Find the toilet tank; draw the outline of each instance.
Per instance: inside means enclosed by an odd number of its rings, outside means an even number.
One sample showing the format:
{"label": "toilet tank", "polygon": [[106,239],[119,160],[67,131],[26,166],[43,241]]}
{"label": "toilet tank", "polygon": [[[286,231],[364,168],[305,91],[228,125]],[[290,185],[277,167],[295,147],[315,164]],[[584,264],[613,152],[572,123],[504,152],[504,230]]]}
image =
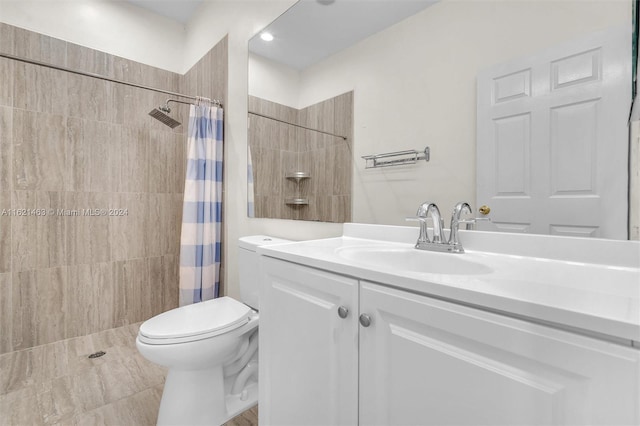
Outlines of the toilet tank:
{"label": "toilet tank", "polygon": [[249,236],[239,238],[239,250],[238,257],[239,275],[240,297],[241,301],[259,311],[259,269],[258,260],[259,256],[256,252],[256,248],[260,246],[286,243],[292,241],[283,239],[261,235]]}

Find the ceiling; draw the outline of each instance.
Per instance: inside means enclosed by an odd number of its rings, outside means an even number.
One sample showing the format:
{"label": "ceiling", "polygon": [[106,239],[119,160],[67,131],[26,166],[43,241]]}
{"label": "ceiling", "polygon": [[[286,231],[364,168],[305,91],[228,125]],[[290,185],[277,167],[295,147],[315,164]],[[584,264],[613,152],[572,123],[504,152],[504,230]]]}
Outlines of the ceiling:
{"label": "ceiling", "polygon": [[[299,70],[303,69],[368,37],[414,14],[435,3],[440,0],[300,0],[265,29],[274,35],[274,41],[264,42],[258,35],[251,39],[249,46],[250,51]],[[126,0],[130,3],[174,20],[182,24],[187,23],[204,0]]]}
{"label": "ceiling", "polygon": [[250,40],[249,51],[296,69],[301,70],[370,36],[416,13],[437,2],[439,0],[300,0],[264,30],[274,35],[274,40],[266,43],[257,35]]}
{"label": "ceiling", "polygon": [[204,0],[126,0],[130,3],[179,22],[183,24],[187,23],[193,15],[198,7]]}

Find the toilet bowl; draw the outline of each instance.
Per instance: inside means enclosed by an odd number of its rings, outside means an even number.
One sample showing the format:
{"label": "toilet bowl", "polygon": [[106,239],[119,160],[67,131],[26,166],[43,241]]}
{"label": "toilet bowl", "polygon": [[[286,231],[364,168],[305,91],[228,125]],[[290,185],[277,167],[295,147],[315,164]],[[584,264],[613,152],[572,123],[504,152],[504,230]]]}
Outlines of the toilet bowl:
{"label": "toilet bowl", "polygon": [[259,307],[257,274],[258,268],[258,255],[254,252],[259,245],[284,243],[289,241],[263,236],[242,237],[239,242],[240,284],[242,303],[230,297],[223,297],[177,308],[158,315],[141,324],[136,343],[139,352],[147,359],[168,369],[158,416],[158,425],[220,425],[258,403],[258,312]]}

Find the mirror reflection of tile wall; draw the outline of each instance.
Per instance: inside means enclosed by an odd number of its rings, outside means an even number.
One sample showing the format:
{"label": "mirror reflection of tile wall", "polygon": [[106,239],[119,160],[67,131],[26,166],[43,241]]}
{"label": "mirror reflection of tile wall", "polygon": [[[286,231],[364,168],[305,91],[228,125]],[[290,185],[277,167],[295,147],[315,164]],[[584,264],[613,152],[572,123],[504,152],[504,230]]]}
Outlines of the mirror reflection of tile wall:
{"label": "mirror reflection of tile wall", "polygon": [[[254,205],[255,217],[305,220],[331,222],[347,222],[351,220],[352,143],[353,125],[353,92],[349,92],[299,110],[249,95],[249,144],[253,174]],[[289,172],[307,172],[309,177],[298,180],[285,177]],[[299,205],[287,203],[293,198],[307,200],[308,204]],[[347,140],[326,134],[345,136]]]}

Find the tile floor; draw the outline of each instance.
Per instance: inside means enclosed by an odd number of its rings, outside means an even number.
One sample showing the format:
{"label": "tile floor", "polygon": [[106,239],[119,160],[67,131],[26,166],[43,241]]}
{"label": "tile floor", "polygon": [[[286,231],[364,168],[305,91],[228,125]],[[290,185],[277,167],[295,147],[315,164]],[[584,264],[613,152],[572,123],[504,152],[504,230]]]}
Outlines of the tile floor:
{"label": "tile floor", "polygon": [[[165,377],[166,369],[146,361],[136,350],[135,341],[139,323],[90,335],[57,342],[21,351],[0,355],[0,425],[20,426],[25,425],[106,425],[131,426],[155,425]],[[227,426],[257,426],[257,407],[231,420]],[[88,355],[98,351],[107,352],[101,357],[89,360]]]}

